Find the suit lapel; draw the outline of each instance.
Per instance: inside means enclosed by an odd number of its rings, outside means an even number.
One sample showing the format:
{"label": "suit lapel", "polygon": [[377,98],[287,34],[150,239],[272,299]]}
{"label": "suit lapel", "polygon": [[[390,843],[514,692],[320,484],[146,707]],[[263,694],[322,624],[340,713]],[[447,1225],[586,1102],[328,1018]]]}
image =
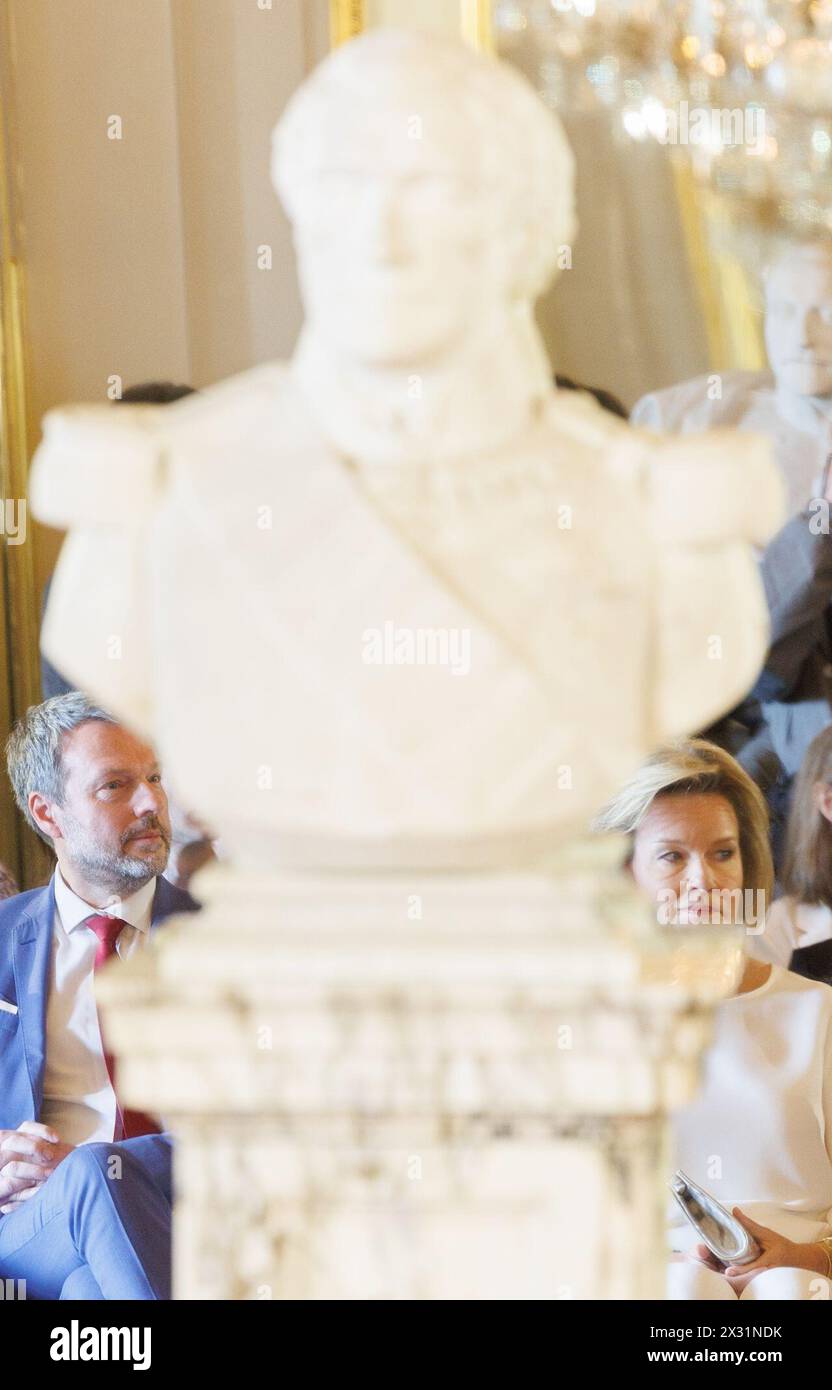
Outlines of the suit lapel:
{"label": "suit lapel", "polygon": [[24,919],[13,928],[13,966],[26,1063],[32,1095],[32,1109],[35,1116],[39,1114],[42,1098],[46,1035],[46,1013],[50,981],[49,977],[55,904],[54,877],[35,901]]}
{"label": "suit lapel", "polygon": [[187,913],[198,910],[199,904],[184,890],[177,888],[163,877],[157,877],[151,913],[151,931],[155,930],[165,919],[175,914]]}

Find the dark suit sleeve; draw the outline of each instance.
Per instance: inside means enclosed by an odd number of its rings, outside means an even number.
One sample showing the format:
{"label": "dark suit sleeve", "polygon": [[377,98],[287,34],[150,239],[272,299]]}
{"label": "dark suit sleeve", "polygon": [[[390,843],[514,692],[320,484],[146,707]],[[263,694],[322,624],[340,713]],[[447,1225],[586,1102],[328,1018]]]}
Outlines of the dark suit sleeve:
{"label": "dark suit sleeve", "polygon": [[[42,699],[45,700],[53,696],[68,693],[75,689],[57,670],[41,650],[40,658]],[[42,626],[51,587],[52,579],[51,574],[44,589],[41,607],[41,626]]]}
{"label": "dark suit sleeve", "polygon": [[761,563],[761,571],[771,623],[771,642],[764,670],[755,689],[756,698],[764,700],[785,699],[793,692],[808,658],[826,643],[825,615],[832,599],[832,538],[827,534],[818,533],[820,515],[810,509],[793,517],[766,547]]}

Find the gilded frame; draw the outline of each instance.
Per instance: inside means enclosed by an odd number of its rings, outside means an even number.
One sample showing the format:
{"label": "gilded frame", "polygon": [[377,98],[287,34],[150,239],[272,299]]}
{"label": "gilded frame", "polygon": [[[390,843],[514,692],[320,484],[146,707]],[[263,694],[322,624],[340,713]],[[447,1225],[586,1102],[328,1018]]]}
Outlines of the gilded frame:
{"label": "gilded frame", "polygon": [[[484,51],[493,51],[490,0],[457,0],[459,15],[458,23],[460,36],[475,47]],[[333,48],[363,32],[367,25],[367,0],[330,0],[330,41]]]}
{"label": "gilded frame", "polygon": [[[0,534],[0,733],[4,742],[15,716],[40,699],[39,646],[39,615],[34,558],[34,529],[28,510],[28,475],[30,462],[27,377],[28,373],[24,276],[15,119],[14,24],[9,5],[0,8],[0,88],[4,96],[0,108],[0,501],[14,500],[19,519],[21,502],[26,502],[24,543],[10,545],[5,525]],[[5,784],[0,799],[0,859],[16,875],[21,887],[30,886],[43,878],[44,857],[39,841],[24,828],[7,785],[4,766],[0,771]]]}

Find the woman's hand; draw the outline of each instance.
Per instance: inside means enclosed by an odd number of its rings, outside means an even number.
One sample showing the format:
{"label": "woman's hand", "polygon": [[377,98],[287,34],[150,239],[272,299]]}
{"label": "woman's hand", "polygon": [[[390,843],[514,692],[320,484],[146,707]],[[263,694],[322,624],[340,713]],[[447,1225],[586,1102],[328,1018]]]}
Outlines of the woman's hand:
{"label": "woman's hand", "polygon": [[770,1229],[755,1222],[735,1206],[732,1214],[756,1240],[761,1249],[760,1254],[751,1262],[741,1265],[727,1265],[722,1272],[735,1291],[739,1295],[754,1276],[766,1269],[785,1267],[806,1269],[824,1275],[828,1266],[825,1253],[819,1245],[811,1243],[796,1243]]}

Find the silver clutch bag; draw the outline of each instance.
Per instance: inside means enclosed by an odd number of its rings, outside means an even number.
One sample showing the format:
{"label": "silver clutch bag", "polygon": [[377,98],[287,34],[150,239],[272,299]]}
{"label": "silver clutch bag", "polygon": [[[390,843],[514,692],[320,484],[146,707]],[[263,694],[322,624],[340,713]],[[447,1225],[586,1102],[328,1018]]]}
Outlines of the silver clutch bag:
{"label": "silver clutch bag", "polygon": [[760,1254],[760,1247],[735,1217],[707,1192],[689,1179],[680,1168],[674,1173],[670,1186],[678,1204],[707,1247],[720,1262],[726,1265],[737,1265],[749,1263]]}

